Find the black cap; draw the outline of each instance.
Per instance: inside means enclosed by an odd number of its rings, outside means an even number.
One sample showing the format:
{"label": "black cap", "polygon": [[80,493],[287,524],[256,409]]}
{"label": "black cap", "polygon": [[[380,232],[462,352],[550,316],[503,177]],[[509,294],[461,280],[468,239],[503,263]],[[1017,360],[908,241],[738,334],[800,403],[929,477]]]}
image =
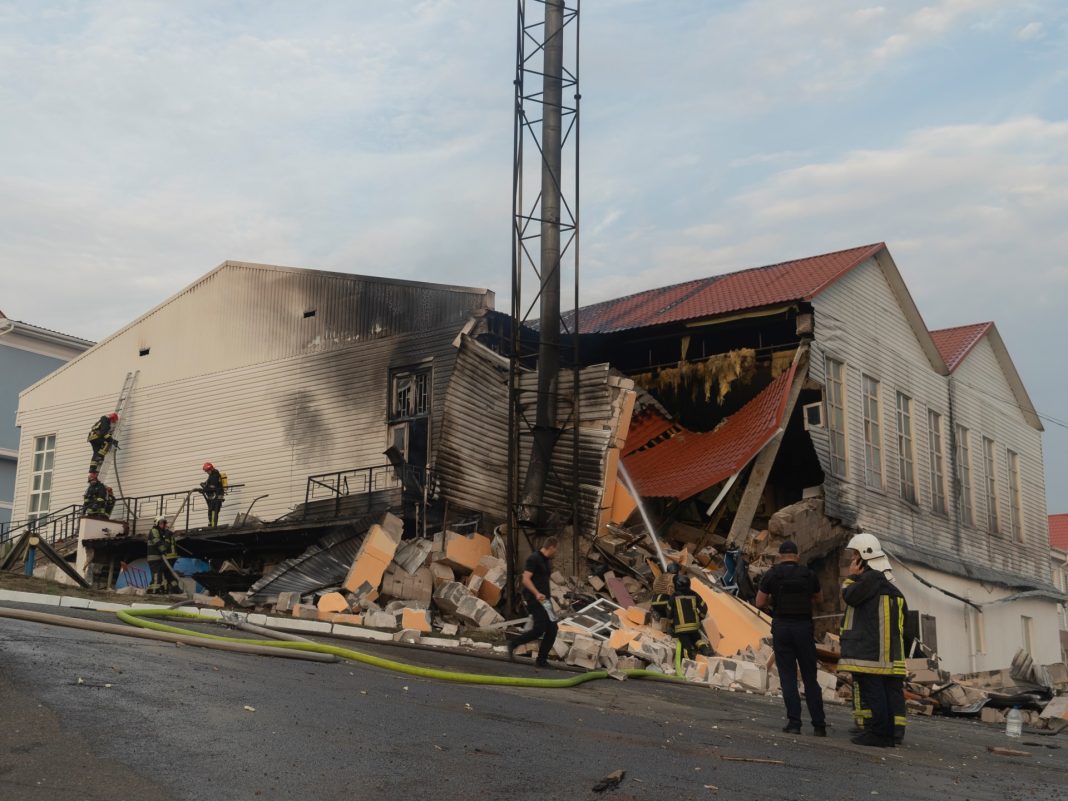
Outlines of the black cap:
{"label": "black cap", "polygon": [[793,541],[787,540],[779,546],[779,554],[797,554],[799,553],[797,545]]}

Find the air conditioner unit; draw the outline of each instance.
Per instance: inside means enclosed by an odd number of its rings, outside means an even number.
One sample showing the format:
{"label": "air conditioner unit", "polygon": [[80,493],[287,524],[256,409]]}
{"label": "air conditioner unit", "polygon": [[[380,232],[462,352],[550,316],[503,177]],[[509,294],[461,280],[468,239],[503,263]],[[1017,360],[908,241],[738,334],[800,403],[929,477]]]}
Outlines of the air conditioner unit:
{"label": "air conditioner unit", "polygon": [[807,430],[824,427],[823,406],[823,402],[816,402],[803,405],[804,429]]}

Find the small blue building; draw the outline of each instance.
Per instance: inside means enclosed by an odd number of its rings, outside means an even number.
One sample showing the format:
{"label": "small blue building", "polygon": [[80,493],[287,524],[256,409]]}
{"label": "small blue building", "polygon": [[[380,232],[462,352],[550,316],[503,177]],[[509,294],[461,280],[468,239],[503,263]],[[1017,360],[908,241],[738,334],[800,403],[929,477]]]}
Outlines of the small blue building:
{"label": "small blue building", "polygon": [[[11,522],[19,444],[19,431],[16,425],[16,416],[20,393],[95,343],[8,318],[0,310],[0,532]],[[50,454],[41,453],[41,458],[49,458]]]}

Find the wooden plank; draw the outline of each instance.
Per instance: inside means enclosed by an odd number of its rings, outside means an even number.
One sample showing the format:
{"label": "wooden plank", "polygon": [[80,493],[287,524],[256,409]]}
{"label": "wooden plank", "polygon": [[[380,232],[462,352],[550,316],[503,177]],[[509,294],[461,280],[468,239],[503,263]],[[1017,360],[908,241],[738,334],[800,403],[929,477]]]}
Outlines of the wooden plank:
{"label": "wooden plank", "polygon": [[782,423],[783,427],[764,447],[757,456],[750,473],[727,539],[728,547],[736,546],[741,547],[746,539],[780,446],[786,426],[789,421],[803,385],[807,369],[808,343],[803,343],[798,349],[795,355],[795,373],[788,394]]}
{"label": "wooden plank", "polygon": [[610,571],[604,574],[605,583],[616,603],[625,608],[629,608],[635,605],[634,601],[621,580]]}

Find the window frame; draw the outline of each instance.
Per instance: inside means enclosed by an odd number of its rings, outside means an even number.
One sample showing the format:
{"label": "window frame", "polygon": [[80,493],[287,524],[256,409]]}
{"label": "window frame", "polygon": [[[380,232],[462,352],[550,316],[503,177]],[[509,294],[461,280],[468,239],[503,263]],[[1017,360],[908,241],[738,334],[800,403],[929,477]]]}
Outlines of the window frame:
{"label": "window frame", "polygon": [[34,436],[33,452],[31,458],[29,484],[29,497],[27,519],[33,521],[47,516],[51,510],[51,499],[54,470],[57,433]]}
{"label": "window frame", "polygon": [[969,429],[961,424],[957,423],[954,429],[954,457],[957,476],[957,486],[956,491],[960,512],[961,524],[970,527],[975,527],[975,516],[973,487],[971,481],[972,477],[970,453]]}
{"label": "window frame", "polygon": [[[829,355],[825,358],[825,389],[824,398],[826,410],[826,426],[828,433],[830,472],[837,477],[844,478],[848,476],[847,402],[846,379],[846,362]],[[835,412],[839,414],[841,421],[841,428],[837,424]],[[833,367],[837,367],[837,376]]]}
{"label": "window frame", "polygon": [[[862,372],[862,412],[865,452],[865,467],[864,474],[865,484],[868,488],[880,491],[885,491],[884,449],[883,434],[881,422],[881,382],[872,376]],[[869,393],[869,383],[874,389],[874,394]]]}
{"label": "window frame", "polygon": [[[415,365],[391,369],[389,373],[387,407],[387,420],[391,424],[430,416],[433,403],[433,365]],[[404,388],[405,398],[405,408],[401,409],[398,400],[400,382],[406,380],[410,383]]]}
{"label": "window frame", "polygon": [[[913,398],[898,390],[895,399],[897,426],[899,474],[899,494],[902,499],[913,505],[918,505],[919,497],[915,466],[915,442],[913,420]],[[906,471],[908,475],[908,480],[906,485]]]}
{"label": "window frame", "polygon": [[982,441],[987,520],[988,531],[992,534],[999,535],[1003,533],[1000,514],[996,471],[997,473],[995,442],[991,437],[983,436]]}
{"label": "window frame", "polygon": [[931,511],[937,514],[948,515],[946,484],[946,468],[944,448],[945,438],[943,424],[943,415],[936,410],[928,408],[928,448],[931,488]]}
{"label": "window frame", "polygon": [[1006,449],[1009,486],[1010,518],[1010,531],[1014,540],[1019,543],[1025,542],[1022,512],[1022,494],[1020,468],[1020,457],[1019,453],[1010,449]]}

